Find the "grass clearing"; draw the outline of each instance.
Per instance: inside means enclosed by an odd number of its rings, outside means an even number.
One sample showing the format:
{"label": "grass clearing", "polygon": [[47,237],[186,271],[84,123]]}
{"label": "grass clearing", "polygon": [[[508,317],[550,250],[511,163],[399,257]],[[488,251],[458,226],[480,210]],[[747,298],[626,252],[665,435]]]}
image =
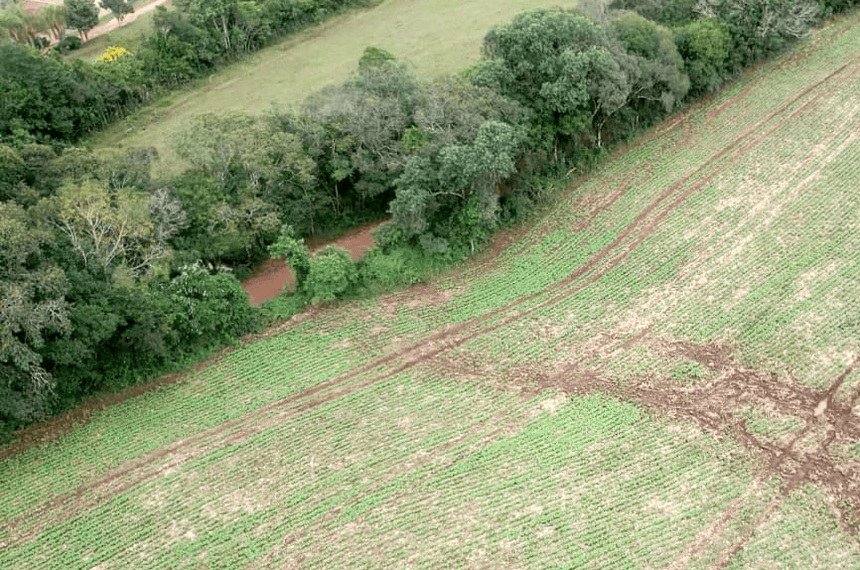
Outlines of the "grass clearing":
{"label": "grass clearing", "polygon": [[[132,14],[133,20],[128,21],[128,15],[122,25],[103,34],[94,37],[94,33],[104,24],[112,22],[114,19],[111,13],[102,9],[99,24],[96,29],[92,30],[89,35],[91,39],[82,45],[79,49],[70,52],[63,57],[68,61],[72,61],[80,59],[95,61],[110,46],[121,46],[134,53],[141,44],[143,39],[152,32],[153,12],[146,8],[145,13],[138,15]],[[143,12],[145,8],[157,0],[139,0],[133,3],[136,12]]]}
{"label": "grass clearing", "polygon": [[324,307],[234,351],[176,384],[94,414],[90,423],[59,440],[0,462],[0,567],[12,568],[80,566],[125,567],[452,567],[860,568],[860,457],[856,447],[860,429],[860,323],[857,319],[860,189],[860,11],[818,30],[796,53],[762,65],[730,90],[663,124],[570,190],[518,240],[498,255],[486,255],[420,286],[379,298]]}
{"label": "grass clearing", "polygon": [[185,89],[170,93],[90,138],[94,146],[156,147],[161,159],[158,169],[165,174],[176,174],[185,164],[170,150],[169,137],[184,127],[194,115],[206,112],[240,111],[255,114],[263,113],[274,104],[281,107],[298,105],[309,95],[327,86],[340,84],[357,69],[358,60],[366,46],[382,47],[413,66],[418,77],[433,77],[456,72],[478,60],[483,37],[492,26],[506,22],[515,14],[531,8],[557,6],[575,7],[577,1],[519,0],[386,0],[374,8],[346,11],[317,26],[289,37],[282,42],[264,49]]}

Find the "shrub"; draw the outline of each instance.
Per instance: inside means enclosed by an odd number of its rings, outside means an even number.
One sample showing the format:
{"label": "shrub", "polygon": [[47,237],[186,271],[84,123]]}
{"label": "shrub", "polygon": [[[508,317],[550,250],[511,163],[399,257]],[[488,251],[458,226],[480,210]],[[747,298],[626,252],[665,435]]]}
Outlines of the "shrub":
{"label": "shrub", "polygon": [[309,273],[305,282],[305,291],[312,304],[324,301],[330,301],[342,296],[350,290],[358,281],[358,271],[348,251],[335,246],[328,246],[312,258]]}

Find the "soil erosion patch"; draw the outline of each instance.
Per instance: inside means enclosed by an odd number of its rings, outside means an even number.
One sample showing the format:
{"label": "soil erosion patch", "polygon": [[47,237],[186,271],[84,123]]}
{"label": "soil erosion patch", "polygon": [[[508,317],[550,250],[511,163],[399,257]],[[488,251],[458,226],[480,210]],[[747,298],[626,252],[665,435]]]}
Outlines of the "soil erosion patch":
{"label": "soil erosion patch", "polygon": [[[269,258],[259,265],[242,284],[243,288],[248,292],[251,305],[259,305],[266,301],[278,296],[285,286],[295,287],[295,276],[283,259],[275,259]],[[351,228],[337,238],[312,237],[305,240],[311,253],[315,253],[327,245],[334,244],[349,251],[353,260],[356,261],[373,246],[372,233],[383,223],[388,220],[378,220]]]}

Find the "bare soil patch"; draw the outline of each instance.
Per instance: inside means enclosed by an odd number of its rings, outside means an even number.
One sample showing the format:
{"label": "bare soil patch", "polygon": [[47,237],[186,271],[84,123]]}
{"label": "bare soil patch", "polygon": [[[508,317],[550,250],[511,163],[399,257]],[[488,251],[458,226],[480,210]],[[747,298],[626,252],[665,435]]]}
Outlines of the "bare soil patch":
{"label": "bare soil patch", "polygon": [[[860,508],[860,468],[837,461],[827,448],[834,442],[855,441],[860,432],[860,418],[850,412],[860,397],[860,387],[852,393],[847,404],[833,397],[857,361],[826,391],[817,391],[781,382],[772,375],[741,367],[723,347],[671,343],[660,347],[666,353],[684,356],[717,373],[719,379],[707,385],[684,386],[650,377],[619,386],[595,370],[580,370],[574,365],[549,375],[523,371],[523,375],[543,387],[574,393],[602,390],[638,402],[647,407],[693,421],[716,434],[731,434],[762,456],[766,474],[781,476],[786,483],[785,494],[802,481],[818,482],[839,497],[843,505],[842,524],[851,530]],[[766,128],[772,120],[821,83],[817,83],[780,107],[710,157],[701,167],[677,180],[647,205],[616,239],[568,277],[548,287],[467,321],[436,332],[426,339],[397,349],[328,381],[122,465],[103,478],[78,488],[27,514],[27,527],[39,529],[111,499],[119,492],[149,479],[165,469],[164,458],[170,455],[169,468],[174,468],[201,452],[240,441],[289,416],[342,397],[422,363],[431,366],[442,361],[444,353],[546,307],[553,306],[600,278],[642,243],[667,216],[723,169],[726,162],[747,152],[812,102],[807,102],[788,117],[781,117],[776,127]],[[734,410],[745,404],[763,406],[803,418],[805,424],[788,443],[773,442],[753,435]],[[816,427],[824,427],[827,435],[817,447],[796,449],[797,443]],[[26,517],[5,524],[12,529]],[[635,340],[646,343],[647,334]],[[32,529],[19,539],[32,535]]]}
{"label": "bare soil patch", "polygon": [[[294,274],[283,259],[275,259],[269,258],[257,267],[253,272],[242,284],[243,288],[248,292],[251,304],[256,306],[279,295],[287,285],[294,290],[296,282]],[[354,261],[358,261],[364,253],[373,247],[372,233],[387,220],[381,220],[360,225],[353,228],[336,238],[313,237],[305,240],[311,253],[315,253],[327,245],[334,244],[347,250]]]}

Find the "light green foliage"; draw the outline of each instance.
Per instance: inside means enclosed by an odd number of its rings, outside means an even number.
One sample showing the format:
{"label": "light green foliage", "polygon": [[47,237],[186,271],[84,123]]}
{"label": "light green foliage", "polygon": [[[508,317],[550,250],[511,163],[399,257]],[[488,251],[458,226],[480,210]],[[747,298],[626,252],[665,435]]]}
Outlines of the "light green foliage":
{"label": "light green foliage", "polygon": [[[315,166],[297,136],[279,129],[273,120],[234,113],[222,116],[210,114],[198,116],[192,124],[173,139],[176,151],[194,165],[199,175],[184,179],[179,194],[192,210],[198,225],[196,231],[207,257],[235,259],[247,259],[276,236],[281,224],[280,212],[286,217],[304,222],[312,218],[318,205],[312,200],[304,199],[314,187]],[[208,243],[202,232],[215,239]],[[206,187],[203,193],[190,187]]]}
{"label": "light green foliage", "polygon": [[680,382],[695,381],[700,380],[707,375],[707,371],[698,363],[690,361],[686,361],[673,366],[670,373],[672,379]]}
{"label": "light green foliage", "polygon": [[8,8],[0,9],[0,33],[16,43],[23,44],[27,44],[37,46],[39,35],[47,32],[50,28],[45,18],[31,14],[18,5]]}
{"label": "light green foliage", "polygon": [[265,181],[276,182],[281,173],[290,172],[301,180],[308,180],[312,175],[313,163],[303,155],[301,145],[294,135],[278,131],[272,123],[264,119],[240,113],[219,114],[207,113],[196,117],[186,129],[176,134],[172,143],[176,153],[202,172],[219,180],[225,180],[240,168],[251,185],[255,188]]}
{"label": "light green foliage", "polygon": [[103,9],[110,10],[114,17],[121,23],[125,15],[134,11],[133,0],[99,0],[99,6]]}
{"label": "light green foliage", "polygon": [[358,271],[347,250],[334,246],[327,246],[311,258],[310,267],[304,286],[305,291],[312,303],[327,301],[332,301],[348,292],[358,281]]}
{"label": "light green foliage", "polygon": [[165,252],[164,243],[156,242],[155,227],[149,216],[149,205],[151,197],[139,191],[127,188],[111,190],[106,183],[90,180],[85,180],[79,183],[69,183],[62,187],[55,196],[43,200],[39,206],[49,226],[57,229],[68,239],[74,251],[86,265],[95,264],[106,270],[117,263],[124,263],[137,274],[145,273]]}

